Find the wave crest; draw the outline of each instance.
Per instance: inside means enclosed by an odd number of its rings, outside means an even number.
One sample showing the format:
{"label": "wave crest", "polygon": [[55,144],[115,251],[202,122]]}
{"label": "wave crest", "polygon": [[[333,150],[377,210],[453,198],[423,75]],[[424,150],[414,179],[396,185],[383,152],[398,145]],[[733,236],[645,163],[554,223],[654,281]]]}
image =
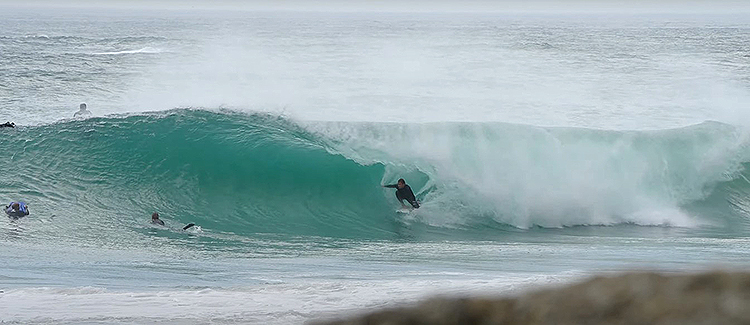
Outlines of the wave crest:
{"label": "wave crest", "polygon": [[[0,158],[1,164],[14,167],[2,185],[5,196],[21,198],[52,211],[70,208],[70,202],[90,214],[84,218],[111,222],[112,218],[138,224],[155,209],[182,222],[193,222],[213,231],[240,234],[271,233],[341,237],[391,238],[404,224],[472,232],[490,229],[625,224],[685,226],[714,225],[744,225],[749,210],[748,149],[743,133],[728,125],[710,122],[679,129],[656,131],[609,131],[571,128],[546,128],[498,123],[441,123],[423,124],[300,122],[269,115],[184,109],[166,112],[73,121],[9,131],[0,144],[18,149]],[[405,219],[393,212],[397,206],[392,190],[383,190],[379,185],[405,177],[424,206]],[[85,217],[72,213],[75,220]]]}

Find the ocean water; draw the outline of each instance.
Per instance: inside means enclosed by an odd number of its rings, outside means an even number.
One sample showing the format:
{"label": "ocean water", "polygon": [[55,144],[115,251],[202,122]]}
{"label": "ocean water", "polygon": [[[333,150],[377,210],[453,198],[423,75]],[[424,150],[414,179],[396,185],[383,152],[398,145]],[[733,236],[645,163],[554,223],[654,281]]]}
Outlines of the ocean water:
{"label": "ocean water", "polygon": [[[750,96],[750,18],[739,15],[567,15],[464,13],[376,13],[40,10],[0,10],[0,122],[15,121],[17,129],[0,129],[0,199],[28,201],[30,216],[0,223],[0,322],[94,324],[127,323],[244,323],[293,324],[441,295],[511,294],[539,286],[564,283],[589,275],[642,269],[684,273],[715,268],[743,269],[750,266],[750,146],[747,103]],[[411,213],[399,213],[393,190],[379,187],[404,177],[423,205]],[[80,102],[88,103],[92,118],[71,118]],[[167,227],[151,226],[149,215],[159,211]],[[188,222],[198,226],[181,231]]]}

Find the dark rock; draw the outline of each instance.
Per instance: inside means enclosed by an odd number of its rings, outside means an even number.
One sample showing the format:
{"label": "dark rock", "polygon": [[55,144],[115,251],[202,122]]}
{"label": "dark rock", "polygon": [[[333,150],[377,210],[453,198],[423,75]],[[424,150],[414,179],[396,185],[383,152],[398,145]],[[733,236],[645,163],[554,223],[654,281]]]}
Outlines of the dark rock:
{"label": "dark rock", "polygon": [[362,316],[318,323],[336,325],[430,325],[467,324],[530,325],[597,324],[602,325],[653,324],[666,325],[750,324],[750,273],[715,272],[695,275],[667,275],[652,273],[634,273],[611,277],[595,277],[583,282],[559,288],[546,289],[510,298],[436,298],[421,303],[413,307],[396,308],[373,312]]}

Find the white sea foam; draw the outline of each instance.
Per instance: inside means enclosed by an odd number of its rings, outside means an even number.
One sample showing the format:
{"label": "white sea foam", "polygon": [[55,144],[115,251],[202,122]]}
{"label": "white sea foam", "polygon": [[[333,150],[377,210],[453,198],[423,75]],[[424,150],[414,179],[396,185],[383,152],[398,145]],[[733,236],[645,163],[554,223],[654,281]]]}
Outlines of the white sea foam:
{"label": "white sea foam", "polygon": [[181,290],[115,291],[97,287],[79,287],[67,288],[39,287],[7,290],[0,294],[0,321],[31,323],[70,323],[92,321],[107,323],[116,323],[120,321],[142,322],[175,321],[185,323],[200,323],[211,321],[233,320],[246,323],[283,324],[300,324],[305,321],[368,308],[380,307],[429,297],[436,294],[450,295],[511,293],[522,288],[570,280],[571,275],[553,276],[511,276],[480,279],[459,279],[469,274],[445,274],[437,273],[416,278],[383,279],[372,281],[358,281],[312,280],[301,283],[272,284],[246,288],[208,288]]}
{"label": "white sea foam", "polygon": [[134,50],[124,50],[120,51],[102,52],[93,53],[93,55],[114,55],[137,54],[155,54],[162,53],[163,51],[159,49],[150,47],[145,47],[140,49]]}
{"label": "white sea foam", "polygon": [[543,128],[521,125],[485,123],[388,124],[375,123],[307,123],[308,128],[332,140],[335,150],[364,164],[384,163],[388,168],[382,182],[392,182],[406,175],[419,179],[415,171],[427,174],[430,180],[416,189],[423,192],[423,208],[414,213],[424,215],[425,221],[435,226],[462,225],[478,221],[467,216],[476,216],[524,228],[533,226],[556,227],[582,225],[608,225],[626,223],[645,225],[688,227],[710,224],[717,220],[710,216],[698,217],[683,210],[682,206],[705,198],[711,191],[707,189],[719,182],[733,180],[742,169],[740,164],[750,159],[747,149],[750,144],[739,129],[718,123],[706,123],[686,128],[653,132],[620,132],[565,128]]}

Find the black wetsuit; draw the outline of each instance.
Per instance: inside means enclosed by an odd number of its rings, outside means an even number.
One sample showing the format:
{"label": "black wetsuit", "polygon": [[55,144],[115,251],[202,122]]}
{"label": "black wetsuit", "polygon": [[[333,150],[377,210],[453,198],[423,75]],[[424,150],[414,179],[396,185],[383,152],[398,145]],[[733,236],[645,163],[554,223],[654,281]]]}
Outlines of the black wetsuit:
{"label": "black wetsuit", "polygon": [[8,127],[13,128],[15,127],[15,124],[11,122],[7,122],[3,124],[0,124],[0,128]]}
{"label": "black wetsuit", "polygon": [[401,204],[403,200],[407,200],[414,208],[419,208],[419,204],[416,199],[409,185],[405,185],[403,188],[399,189],[397,183],[392,185],[387,185],[384,187],[391,188],[396,188],[396,197]]}

